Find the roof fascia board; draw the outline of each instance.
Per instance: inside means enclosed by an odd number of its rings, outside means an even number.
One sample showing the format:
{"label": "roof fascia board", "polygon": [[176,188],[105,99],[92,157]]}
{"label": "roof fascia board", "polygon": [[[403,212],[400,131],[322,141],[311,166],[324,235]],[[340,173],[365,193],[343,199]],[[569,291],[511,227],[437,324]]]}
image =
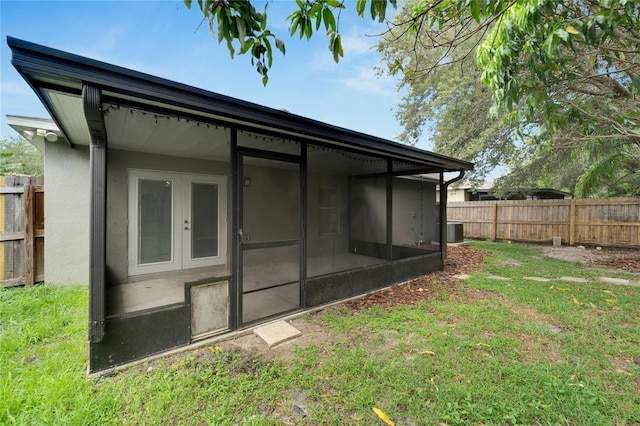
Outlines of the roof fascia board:
{"label": "roof fascia board", "polygon": [[473,164],[365,134],[331,125],[307,118],[214,93],[157,77],[17,39],[8,36],[7,41],[13,52],[12,63],[33,87],[38,83],[31,78],[30,73],[47,75],[71,83],[75,80],[76,84],[89,83],[108,90],[226,117],[272,128],[291,131],[312,137],[317,137],[331,142],[351,145],[355,147],[377,151],[385,154],[433,164],[449,170],[472,169]]}

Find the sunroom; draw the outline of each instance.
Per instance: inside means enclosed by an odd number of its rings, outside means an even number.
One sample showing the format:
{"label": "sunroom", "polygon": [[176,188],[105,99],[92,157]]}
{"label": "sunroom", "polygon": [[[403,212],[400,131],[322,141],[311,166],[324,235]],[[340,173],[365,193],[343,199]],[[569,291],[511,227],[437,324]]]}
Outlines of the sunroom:
{"label": "sunroom", "polygon": [[[290,114],[9,37],[14,66],[31,85],[65,136],[67,146],[55,149],[58,157],[84,151],[91,181],[86,183],[90,237],[90,302],[89,313],[90,371],[100,371],[171,349],[383,287],[442,268],[446,247],[446,200],[436,204],[436,186],[444,187],[453,180],[444,173],[452,172],[457,181],[472,164]],[[64,212],[49,211],[46,219],[53,224]],[[75,170],[61,167],[59,172],[73,178]]]}

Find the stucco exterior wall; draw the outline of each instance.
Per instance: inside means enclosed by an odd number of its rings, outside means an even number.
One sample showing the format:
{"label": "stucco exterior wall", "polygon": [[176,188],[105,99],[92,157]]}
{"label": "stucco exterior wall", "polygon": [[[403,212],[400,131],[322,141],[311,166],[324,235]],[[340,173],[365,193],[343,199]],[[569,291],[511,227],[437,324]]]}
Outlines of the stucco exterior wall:
{"label": "stucco exterior wall", "polygon": [[89,283],[89,216],[90,196],[89,148],[85,146],[77,146],[71,149],[65,142],[48,143],[44,144],[45,205],[45,282],[65,284],[80,283]]}
{"label": "stucco exterior wall", "polygon": [[447,202],[460,202],[469,201],[469,194],[467,190],[465,189],[449,189],[447,195]]}
{"label": "stucco exterior wall", "polygon": [[350,238],[352,239],[382,244],[386,243],[387,232],[386,219],[386,208],[387,204],[386,197],[386,178],[352,179],[351,186],[350,200],[351,204],[350,231]]}
{"label": "stucco exterior wall", "polygon": [[393,180],[393,245],[410,245],[418,243],[418,240],[428,242],[436,239],[436,217],[435,184],[398,178]]}
{"label": "stucco exterior wall", "polygon": [[[107,239],[106,243],[107,271],[107,285],[109,286],[128,282],[128,169],[138,169],[227,176],[227,196],[231,195],[230,168],[228,163],[127,151],[115,150],[109,150],[107,161]],[[231,202],[227,201],[227,235],[231,236]],[[227,263],[229,265],[232,249],[227,247]],[[231,241],[230,236],[227,241],[228,247]]]}
{"label": "stucco exterior wall", "polygon": [[[348,252],[348,212],[349,194],[348,190],[349,182],[348,177],[333,174],[309,173],[307,183],[307,245],[307,253],[308,257],[331,256]],[[322,233],[320,222],[322,213],[320,212],[321,198],[320,190],[333,189],[337,194],[337,232],[328,232]]]}

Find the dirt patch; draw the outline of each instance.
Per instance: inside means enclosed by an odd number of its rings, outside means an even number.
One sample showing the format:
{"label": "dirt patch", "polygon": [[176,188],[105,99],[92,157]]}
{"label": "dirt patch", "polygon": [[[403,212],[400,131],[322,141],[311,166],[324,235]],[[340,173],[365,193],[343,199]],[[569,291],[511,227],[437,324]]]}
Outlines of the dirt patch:
{"label": "dirt patch", "polygon": [[576,263],[577,262],[587,265],[598,266],[602,266],[629,273],[640,274],[640,250],[634,249],[602,248],[598,251],[597,247],[573,246],[563,246],[559,247],[547,246],[534,246],[541,249],[545,256]]}

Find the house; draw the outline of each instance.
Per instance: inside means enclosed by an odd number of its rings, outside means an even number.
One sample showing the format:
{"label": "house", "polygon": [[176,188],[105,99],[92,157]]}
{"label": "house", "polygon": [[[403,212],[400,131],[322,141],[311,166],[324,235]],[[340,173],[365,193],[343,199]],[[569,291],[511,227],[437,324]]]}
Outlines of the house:
{"label": "house", "polygon": [[[446,187],[444,172],[457,172],[460,179],[472,164],[309,119],[9,37],[13,65],[35,91],[59,129],[56,142],[44,142],[46,186],[46,282],[89,281],[89,371],[100,371],[214,336],[403,281],[442,268],[446,249],[446,226],[436,226],[435,182],[422,178],[427,173],[438,174],[440,187]],[[81,265],[65,271],[55,265]],[[19,130],[38,133],[38,127]],[[447,217],[441,206],[440,217]]]}
{"label": "house", "polygon": [[564,199],[571,198],[571,194],[564,191],[547,188],[519,188],[509,191],[507,195],[499,196],[493,193],[493,182],[484,183],[477,186],[473,186],[468,183],[464,182],[461,184],[449,187],[447,198],[448,202],[481,201],[506,200],[521,200]]}

